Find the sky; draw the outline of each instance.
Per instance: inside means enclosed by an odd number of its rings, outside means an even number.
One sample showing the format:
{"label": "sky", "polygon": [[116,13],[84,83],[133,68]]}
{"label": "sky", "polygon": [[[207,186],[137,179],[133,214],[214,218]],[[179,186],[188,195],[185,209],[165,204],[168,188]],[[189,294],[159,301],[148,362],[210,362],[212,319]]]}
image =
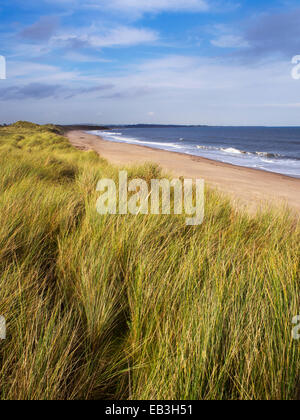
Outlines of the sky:
{"label": "sky", "polygon": [[300,126],[300,79],[291,77],[297,61],[291,59],[300,53],[300,0],[4,0],[0,0],[0,54],[6,58],[7,76],[5,80],[0,79],[0,123],[9,123],[19,120],[27,120],[39,123],[55,123],[134,124],[138,123],[232,125]]}

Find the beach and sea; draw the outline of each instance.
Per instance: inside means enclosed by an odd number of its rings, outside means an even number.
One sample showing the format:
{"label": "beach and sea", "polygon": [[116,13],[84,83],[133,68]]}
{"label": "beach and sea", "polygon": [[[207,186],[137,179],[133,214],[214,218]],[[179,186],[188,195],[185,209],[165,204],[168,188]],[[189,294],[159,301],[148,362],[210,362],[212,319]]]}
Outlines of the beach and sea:
{"label": "beach and sea", "polygon": [[220,127],[158,126],[115,126],[107,130],[77,130],[73,130],[68,133],[69,139],[74,146],[84,150],[94,150],[114,164],[123,165],[151,162],[156,163],[166,171],[176,176],[182,176],[188,178],[203,178],[207,183],[225,194],[229,194],[237,206],[245,206],[252,211],[270,204],[289,207],[300,212],[300,127],[282,128],[254,127]]}
{"label": "beach and sea", "polygon": [[300,178],[300,127],[219,127],[197,126],[148,126],[138,125],[136,126],[115,126],[110,130],[88,131],[92,134],[99,135],[104,139],[115,142],[149,146],[153,148],[199,156],[226,163],[253,168]]}

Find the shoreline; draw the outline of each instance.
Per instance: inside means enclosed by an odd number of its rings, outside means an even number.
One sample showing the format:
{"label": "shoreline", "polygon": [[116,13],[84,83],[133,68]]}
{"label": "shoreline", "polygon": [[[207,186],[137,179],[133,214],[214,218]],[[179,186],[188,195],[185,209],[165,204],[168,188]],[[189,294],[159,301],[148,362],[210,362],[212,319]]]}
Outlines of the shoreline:
{"label": "shoreline", "polygon": [[269,204],[276,206],[284,205],[300,213],[300,179],[281,174],[274,173],[263,170],[234,165],[192,155],[152,148],[147,146],[124,143],[111,142],[95,135],[89,134],[79,130],[72,130],[66,134],[72,145],[82,150],[93,150],[113,164],[126,166],[152,162],[157,163],[163,170],[172,174],[177,177],[182,176],[186,178],[202,178],[209,185],[230,196],[238,208],[245,207],[252,212]]}
{"label": "shoreline", "polygon": [[296,179],[300,180],[300,176],[293,176],[276,172],[269,171],[258,167],[256,168],[244,166],[212,159],[202,156],[194,155],[190,153],[186,153],[166,150],[161,148],[157,148],[142,144],[137,144],[126,142],[122,142],[106,140],[102,136],[90,134],[84,131],[80,130],[73,130],[76,131],[80,131],[85,134],[98,137],[101,141],[110,143],[123,144],[127,144],[131,146],[135,146],[144,148],[149,149],[155,151],[161,151],[170,153],[174,153],[183,156],[189,156],[195,160],[199,159],[199,161],[206,161],[212,163],[220,163],[221,165],[228,166],[234,168],[243,168],[248,169],[254,171],[259,171],[265,173],[275,174],[288,179]]}

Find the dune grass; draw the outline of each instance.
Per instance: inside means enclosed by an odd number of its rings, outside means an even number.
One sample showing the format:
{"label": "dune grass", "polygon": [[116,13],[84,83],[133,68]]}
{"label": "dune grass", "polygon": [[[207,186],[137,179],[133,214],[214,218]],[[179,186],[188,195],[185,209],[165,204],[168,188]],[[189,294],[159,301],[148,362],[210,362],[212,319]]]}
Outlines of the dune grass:
{"label": "dune grass", "polygon": [[[184,216],[100,216],[96,210],[96,182],[103,177],[117,179],[119,170],[93,153],[75,150],[54,126],[37,126],[28,122],[0,128],[0,313],[7,319],[7,339],[0,342],[0,399],[295,399],[299,398],[300,342],[292,339],[292,318],[299,313],[299,223],[285,210],[263,212],[254,217],[236,211],[225,198],[210,190],[206,190],[206,217],[202,226],[186,227]],[[128,169],[132,178],[141,177],[147,180],[160,176],[160,169],[152,164]]]}

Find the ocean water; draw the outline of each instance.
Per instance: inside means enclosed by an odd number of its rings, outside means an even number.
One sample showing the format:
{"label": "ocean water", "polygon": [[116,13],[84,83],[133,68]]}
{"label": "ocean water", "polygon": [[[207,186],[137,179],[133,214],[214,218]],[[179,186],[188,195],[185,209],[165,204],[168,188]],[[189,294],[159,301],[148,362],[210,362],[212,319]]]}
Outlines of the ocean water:
{"label": "ocean water", "polygon": [[154,148],[204,157],[218,161],[287,175],[293,177],[300,178],[300,127],[271,128],[263,127],[208,127],[158,126],[154,127],[126,126],[112,127],[109,131],[89,131],[89,133],[98,135],[109,141],[142,145]]}

